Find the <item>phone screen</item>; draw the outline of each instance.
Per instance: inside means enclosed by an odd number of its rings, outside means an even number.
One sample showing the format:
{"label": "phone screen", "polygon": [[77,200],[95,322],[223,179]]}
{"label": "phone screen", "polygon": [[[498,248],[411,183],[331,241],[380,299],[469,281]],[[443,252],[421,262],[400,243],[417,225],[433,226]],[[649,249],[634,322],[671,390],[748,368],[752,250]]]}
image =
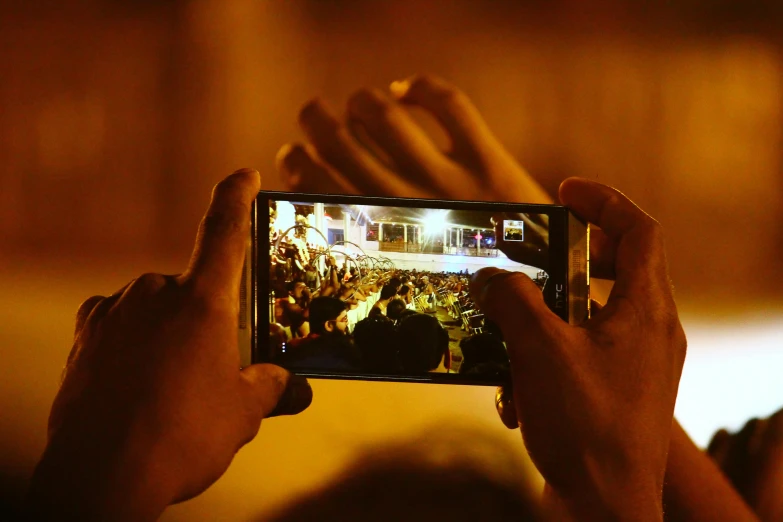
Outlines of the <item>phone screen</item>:
{"label": "phone screen", "polygon": [[[509,359],[501,331],[486,319],[469,292],[470,277],[478,270],[489,266],[524,273],[537,285],[554,311],[566,294],[567,210],[559,206],[453,202],[260,192],[256,202],[254,292],[256,301],[254,362],[273,362],[299,374],[345,378],[496,384],[506,381],[509,371]],[[567,320],[565,309],[559,315]]]}

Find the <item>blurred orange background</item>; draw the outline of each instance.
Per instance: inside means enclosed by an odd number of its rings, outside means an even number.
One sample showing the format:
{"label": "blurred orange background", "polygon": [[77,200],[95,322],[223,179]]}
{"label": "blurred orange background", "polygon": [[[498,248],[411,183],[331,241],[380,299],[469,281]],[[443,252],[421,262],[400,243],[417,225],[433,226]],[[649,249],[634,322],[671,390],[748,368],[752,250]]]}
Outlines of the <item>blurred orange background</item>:
{"label": "blurred orange background", "polygon": [[[439,74],[466,90],[511,152],[552,192],[565,176],[582,176],[617,186],[665,225],[672,276],[690,347],[676,414],[701,445],[721,426],[738,427],[749,417],[769,414],[783,405],[783,63],[783,9],[771,0],[691,0],[665,6],[617,0],[593,2],[589,10],[579,1],[478,2],[265,0],[131,1],[11,2],[0,4],[0,302],[4,364],[0,368],[0,474],[9,487],[21,490],[45,442],[46,418],[71,341],[73,316],[80,302],[92,294],[108,294],[144,271],[175,273],[184,267],[213,183],[237,168],[250,165],[262,171],[266,188],[283,188],[274,169],[274,156],[281,144],[301,138],[295,122],[298,108],[316,94],[340,108],[357,86],[381,87],[418,71]],[[201,497],[168,510],[163,520],[248,519],[325,480],[362,448],[424,429],[452,430],[463,424],[495,434],[524,454],[517,432],[507,432],[495,418],[492,388],[316,381],[314,406],[300,417],[265,421],[260,437],[241,452],[226,476]]]}

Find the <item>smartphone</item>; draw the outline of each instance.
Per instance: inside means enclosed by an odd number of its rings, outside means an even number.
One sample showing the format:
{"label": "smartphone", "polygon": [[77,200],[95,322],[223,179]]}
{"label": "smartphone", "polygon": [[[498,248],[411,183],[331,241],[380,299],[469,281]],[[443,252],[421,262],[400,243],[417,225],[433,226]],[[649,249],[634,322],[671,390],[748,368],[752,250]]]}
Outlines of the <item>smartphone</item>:
{"label": "smartphone", "polygon": [[525,273],[537,284],[549,308],[565,321],[577,325],[590,317],[589,226],[565,207],[553,205],[477,202],[307,194],[261,191],[255,201],[240,299],[239,341],[242,365],[268,361],[307,377],[462,384],[499,385],[509,381],[509,361],[501,330],[487,320],[468,292],[470,277],[480,268],[493,267]]}

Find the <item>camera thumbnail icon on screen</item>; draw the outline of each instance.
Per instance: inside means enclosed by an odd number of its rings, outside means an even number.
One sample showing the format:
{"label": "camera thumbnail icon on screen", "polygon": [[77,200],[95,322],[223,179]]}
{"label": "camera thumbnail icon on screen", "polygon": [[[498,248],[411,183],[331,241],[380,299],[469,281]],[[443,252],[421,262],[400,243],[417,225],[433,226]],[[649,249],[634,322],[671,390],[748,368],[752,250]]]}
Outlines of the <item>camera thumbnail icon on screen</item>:
{"label": "camera thumbnail icon on screen", "polygon": [[503,220],[503,235],[504,241],[524,241],[524,221],[518,220]]}

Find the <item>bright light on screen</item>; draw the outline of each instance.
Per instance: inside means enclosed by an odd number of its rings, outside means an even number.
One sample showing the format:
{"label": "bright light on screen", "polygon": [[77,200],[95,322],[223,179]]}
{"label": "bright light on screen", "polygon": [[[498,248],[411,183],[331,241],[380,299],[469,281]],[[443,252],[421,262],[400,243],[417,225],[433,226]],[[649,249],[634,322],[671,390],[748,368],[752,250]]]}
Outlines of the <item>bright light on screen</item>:
{"label": "bright light on screen", "polygon": [[447,210],[431,210],[424,219],[424,224],[425,234],[432,235],[442,234],[448,225],[448,220],[447,222],[449,211]]}

